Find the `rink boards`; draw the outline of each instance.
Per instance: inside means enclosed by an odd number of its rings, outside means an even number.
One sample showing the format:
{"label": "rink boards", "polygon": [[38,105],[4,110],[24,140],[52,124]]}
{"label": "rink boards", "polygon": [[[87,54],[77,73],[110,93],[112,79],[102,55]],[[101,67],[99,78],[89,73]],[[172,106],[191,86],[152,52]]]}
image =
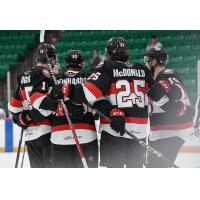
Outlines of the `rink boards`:
{"label": "rink boards", "polygon": [[8,119],[0,119],[0,152],[12,152],[16,151],[18,144],[20,136],[21,128],[16,125],[11,121],[13,120],[6,118]]}
{"label": "rink boards", "polygon": [[[0,119],[0,152],[15,152],[17,148],[19,141],[20,136],[21,128],[14,124],[13,124],[12,120],[7,118],[8,119]],[[181,150],[181,153],[190,153],[194,154],[199,153],[200,155],[200,143],[199,139],[198,139],[193,136],[184,146]],[[22,146],[23,148],[23,144],[22,142]]]}

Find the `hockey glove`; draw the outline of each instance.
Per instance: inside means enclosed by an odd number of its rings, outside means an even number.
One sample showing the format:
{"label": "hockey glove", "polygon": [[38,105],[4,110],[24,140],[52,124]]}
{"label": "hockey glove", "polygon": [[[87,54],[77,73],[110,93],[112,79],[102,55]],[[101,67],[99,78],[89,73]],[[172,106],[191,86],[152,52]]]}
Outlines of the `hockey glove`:
{"label": "hockey glove", "polygon": [[52,90],[50,94],[51,97],[52,95],[54,99],[60,100],[61,99],[66,100],[70,99],[67,97],[69,96],[70,86],[69,84],[57,84],[59,85],[55,85]]}
{"label": "hockey glove", "polygon": [[117,108],[115,108],[110,111],[111,122],[110,124],[111,128],[117,132],[120,132],[120,135],[123,136],[125,131],[125,115],[123,111]]}
{"label": "hockey glove", "polygon": [[55,85],[52,90],[50,96],[51,96],[55,99],[59,100],[60,99],[64,99],[64,96],[62,90],[62,85],[58,84],[60,85]]}
{"label": "hockey glove", "polygon": [[85,111],[83,105],[77,104],[75,104],[69,101],[66,102],[66,103],[71,119],[77,119],[75,120],[83,119],[84,117],[84,113]]}
{"label": "hockey glove", "polygon": [[20,127],[24,129],[28,128],[29,125],[31,120],[28,114],[29,111],[22,111],[21,113],[13,116],[13,119],[14,123],[15,123]]}

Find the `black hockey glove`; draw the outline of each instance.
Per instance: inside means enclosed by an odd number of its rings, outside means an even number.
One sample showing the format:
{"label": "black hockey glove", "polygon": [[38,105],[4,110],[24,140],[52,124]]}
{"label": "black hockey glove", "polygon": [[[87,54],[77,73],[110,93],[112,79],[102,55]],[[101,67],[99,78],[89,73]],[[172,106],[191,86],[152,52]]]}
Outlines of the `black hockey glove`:
{"label": "black hockey glove", "polygon": [[57,100],[65,98],[64,97],[62,90],[62,85],[58,84],[60,85],[56,85],[53,87],[51,92],[50,95],[51,96],[55,99]]}
{"label": "black hockey glove", "polygon": [[28,111],[22,111],[21,113],[13,116],[13,122],[15,123],[20,127],[24,129],[28,128],[29,124],[30,124],[31,120],[28,114],[30,112]]}
{"label": "black hockey glove", "polygon": [[70,101],[67,101],[66,103],[67,109],[68,107],[69,114],[72,120],[73,119],[79,120],[84,118],[84,113],[85,111],[83,105],[75,104]]}
{"label": "black hockey glove", "polygon": [[67,84],[63,83],[65,84],[59,84],[54,86],[51,92],[51,95],[49,96],[53,95],[53,99],[54,98],[58,100],[62,99],[66,101],[70,99],[69,98],[71,91],[72,85]]}
{"label": "black hockey glove", "polygon": [[110,124],[111,128],[117,132],[120,132],[120,135],[123,136],[125,131],[125,115],[123,111],[118,108],[115,108],[110,111],[111,122]]}

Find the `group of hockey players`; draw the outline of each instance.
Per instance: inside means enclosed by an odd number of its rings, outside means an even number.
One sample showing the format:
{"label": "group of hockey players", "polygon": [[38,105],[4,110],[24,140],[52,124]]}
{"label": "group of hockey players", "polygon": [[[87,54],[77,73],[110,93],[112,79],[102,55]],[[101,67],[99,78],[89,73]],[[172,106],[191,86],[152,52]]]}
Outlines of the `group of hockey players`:
{"label": "group of hockey players", "polygon": [[[13,121],[23,129],[26,144],[31,167],[81,168],[83,165],[72,130],[74,129],[87,163],[88,167],[93,168],[104,166],[111,168],[166,167],[171,167],[175,161],[178,153],[188,136],[193,133],[193,110],[191,106],[183,83],[181,79],[174,69],[165,67],[169,56],[165,49],[158,47],[153,48],[147,52],[144,59],[145,65],[134,63],[129,63],[130,55],[127,43],[122,37],[113,37],[107,43],[105,49],[105,57],[90,74],[85,74],[82,70],[84,63],[84,55],[78,50],[71,50],[66,53],[65,62],[65,72],[61,72],[56,68],[57,56],[56,50],[53,45],[44,43],[39,45],[37,53],[37,63],[35,67],[25,71],[18,77],[18,86],[16,92],[9,102],[8,107],[13,116]],[[128,135],[125,130],[129,131],[141,140],[147,140],[149,144],[169,159],[171,164],[165,162],[149,153],[135,140]],[[57,79],[58,85],[54,83],[50,66],[51,66]],[[98,115],[95,110],[101,111],[104,115],[109,117],[110,121],[103,117]],[[66,106],[71,122],[68,122],[65,111],[64,106]],[[95,120],[100,120],[99,130],[96,129]],[[98,145],[97,134],[97,130],[100,134],[100,140]],[[147,134],[148,130],[148,124],[150,124],[150,135]]]}

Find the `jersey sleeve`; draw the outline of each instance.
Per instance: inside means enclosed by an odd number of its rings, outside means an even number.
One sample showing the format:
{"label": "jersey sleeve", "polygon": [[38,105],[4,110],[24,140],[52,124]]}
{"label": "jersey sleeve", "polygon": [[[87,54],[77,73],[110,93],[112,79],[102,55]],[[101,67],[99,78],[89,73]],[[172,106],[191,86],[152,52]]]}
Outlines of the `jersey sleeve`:
{"label": "jersey sleeve", "polygon": [[46,69],[39,69],[41,70],[37,70],[33,76],[33,89],[30,98],[31,103],[33,107],[34,108],[39,111],[42,115],[46,117],[52,114],[52,112],[56,110],[58,103],[56,100],[48,96],[50,87],[51,87],[51,81],[50,72]]}
{"label": "jersey sleeve", "polygon": [[109,67],[107,63],[104,62],[106,61],[102,61],[97,67],[95,71],[88,77],[86,81],[83,85],[83,89],[85,96],[85,97],[90,104],[92,104],[103,96],[105,96],[109,88],[111,83],[109,69],[108,69]]}
{"label": "jersey sleeve", "polygon": [[177,75],[174,71],[170,69],[166,69],[162,74],[163,75],[159,78],[158,82],[161,86],[169,98],[170,100],[175,101],[179,101],[185,99],[187,95],[184,87],[182,83],[179,79]]}
{"label": "jersey sleeve", "polygon": [[16,91],[15,92],[15,93],[12,97],[8,103],[8,108],[9,112],[13,113],[11,114],[16,114],[21,112],[23,111],[23,107],[22,100],[20,96],[20,88],[18,87]]}
{"label": "jersey sleeve", "polygon": [[158,104],[163,105],[169,101],[168,96],[167,98],[166,94],[160,84],[155,81],[152,74],[149,69],[146,69],[147,79],[147,81],[149,89],[147,93],[148,97],[153,101],[157,102]]}

